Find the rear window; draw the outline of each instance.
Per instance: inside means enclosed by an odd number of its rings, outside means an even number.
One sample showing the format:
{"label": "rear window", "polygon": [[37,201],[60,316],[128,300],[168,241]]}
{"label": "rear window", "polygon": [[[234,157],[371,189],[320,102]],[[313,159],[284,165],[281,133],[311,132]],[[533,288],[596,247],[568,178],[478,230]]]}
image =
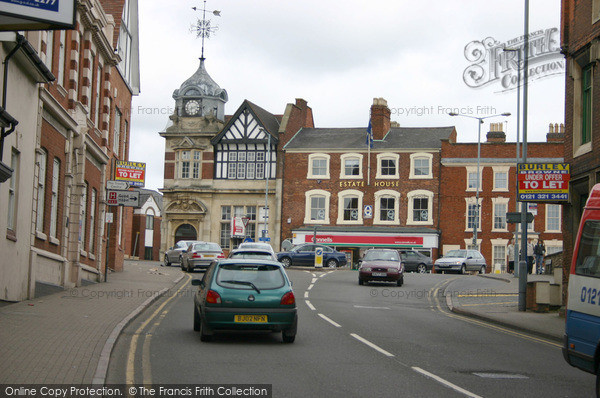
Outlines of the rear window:
{"label": "rear window", "polygon": [[198,243],[193,246],[192,250],[195,251],[221,251],[221,249],[219,245],[215,243]]}
{"label": "rear window", "polygon": [[397,251],[387,251],[369,250],[365,255],[363,260],[370,261],[397,261],[399,260]]}
{"label": "rear window", "polygon": [[257,289],[277,289],[283,287],[286,282],[280,267],[275,265],[261,264],[222,264],[219,268],[216,278],[217,284],[223,287],[234,289],[247,290],[253,290],[253,287],[248,283],[252,283]]}
{"label": "rear window", "polygon": [[231,253],[230,258],[237,259],[256,259],[261,260],[259,259],[265,260],[265,259],[269,260],[273,260],[273,257],[271,253],[267,252],[255,252],[250,251],[248,252],[237,252]]}
{"label": "rear window", "polygon": [[583,227],[579,245],[579,249],[577,255],[575,273],[580,275],[596,277],[600,277],[600,221],[593,221],[586,221]]}

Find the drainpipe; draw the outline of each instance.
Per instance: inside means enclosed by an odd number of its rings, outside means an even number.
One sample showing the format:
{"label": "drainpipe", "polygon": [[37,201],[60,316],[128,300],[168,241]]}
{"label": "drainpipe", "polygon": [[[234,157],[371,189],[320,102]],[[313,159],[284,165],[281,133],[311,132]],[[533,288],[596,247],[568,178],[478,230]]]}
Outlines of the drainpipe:
{"label": "drainpipe", "polygon": [[[2,104],[1,103],[2,108],[6,110],[7,85],[8,79],[8,65],[10,60],[21,47],[25,41],[25,37],[17,33],[16,36],[16,46],[10,52],[6,57],[3,62],[4,67],[3,76],[3,81]],[[1,130],[0,135],[0,162],[2,161],[4,144],[4,138],[11,134],[15,129],[18,122],[13,124],[7,132],[4,126]]]}

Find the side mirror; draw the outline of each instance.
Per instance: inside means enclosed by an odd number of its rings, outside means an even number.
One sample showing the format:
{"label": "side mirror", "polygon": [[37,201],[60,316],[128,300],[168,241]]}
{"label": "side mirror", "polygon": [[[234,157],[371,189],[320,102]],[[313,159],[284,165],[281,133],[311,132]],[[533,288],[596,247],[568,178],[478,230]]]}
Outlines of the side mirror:
{"label": "side mirror", "polygon": [[471,256],[467,257],[467,259],[474,259],[472,258],[474,257]]}

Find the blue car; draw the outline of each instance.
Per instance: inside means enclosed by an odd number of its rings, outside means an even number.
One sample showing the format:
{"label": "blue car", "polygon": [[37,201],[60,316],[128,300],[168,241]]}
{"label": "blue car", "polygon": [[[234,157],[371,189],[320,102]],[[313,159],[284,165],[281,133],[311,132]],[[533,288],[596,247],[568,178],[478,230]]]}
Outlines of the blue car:
{"label": "blue car", "polygon": [[296,266],[314,266],[315,262],[315,250],[318,248],[322,248],[323,252],[323,263],[325,267],[334,268],[347,265],[347,261],[345,253],[340,252],[330,247],[311,243],[300,245],[295,247],[289,251],[277,253],[277,258],[285,267]]}

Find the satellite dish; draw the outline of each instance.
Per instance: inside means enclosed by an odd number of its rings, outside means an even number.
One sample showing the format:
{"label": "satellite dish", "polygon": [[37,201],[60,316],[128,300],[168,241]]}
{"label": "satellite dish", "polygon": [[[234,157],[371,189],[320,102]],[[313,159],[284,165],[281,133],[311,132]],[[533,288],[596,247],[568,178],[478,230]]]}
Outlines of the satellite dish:
{"label": "satellite dish", "polygon": [[286,239],[282,242],[281,247],[283,251],[288,251],[292,249],[293,247],[293,245],[290,239]]}

